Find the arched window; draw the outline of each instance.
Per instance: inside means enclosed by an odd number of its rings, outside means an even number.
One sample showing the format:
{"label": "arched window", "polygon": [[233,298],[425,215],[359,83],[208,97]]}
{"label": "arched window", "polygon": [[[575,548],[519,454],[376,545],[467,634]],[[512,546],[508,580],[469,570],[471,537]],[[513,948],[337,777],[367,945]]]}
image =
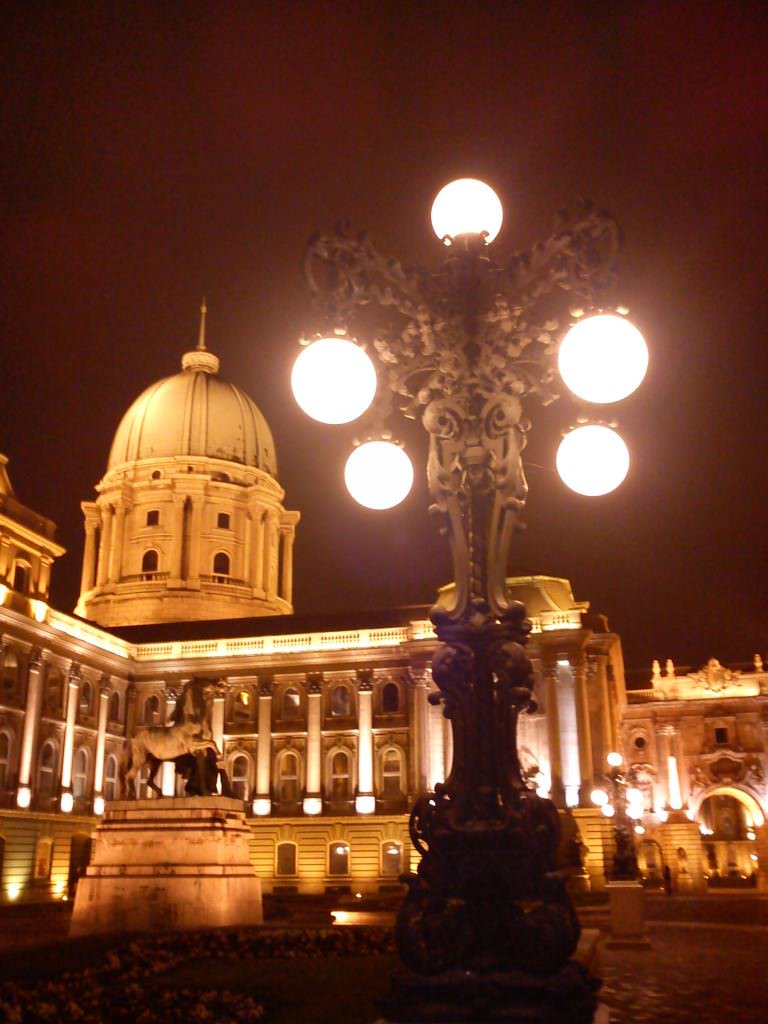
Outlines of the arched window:
{"label": "arched window", "polygon": [[120,712],[121,708],[120,703],[120,693],[116,691],[111,694],[108,706],[108,721],[115,723],[120,723]]}
{"label": "arched window", "polygon": [[85,748],[79,748],[76,752],[73,759],[72,780],[72,793],[74,798],[82,798],[86,796],[88,785],[88,754]]}
{"label": "arched window", "polygon": [[352,704],[350,690],[345,686],[340,685],[333,688],[331,695],[330,705],[331,715],[334,717],[348,717],[352,715]]}
{"label": "arched window", "polygon": [[240,799],[247,801],[249,794],[249,761],[246,755],[241,754],[235,757],[232,763],[231,780],[232,789],[235,795]]}
{"label": "arched window", "polygon": [[38,840],[36,848],[33,879],[40,881],[50,878],[53,855],[53,839],[50,837],[44,837]]}
{"label": "arched window", "polygon": [[119,798],[119,789],[118,758],[114,753],[110,753],[107,757],[105,762],[104,783],[104,798],[109,801],[114,800]]}
{"label": "arched window", "polygon": [[143,711],[143,724],[148,725],[157,725],[160,721],[160,703],[158,695],[151,695],[145,701]]}
{"label": "arched window", "polygon": [[30,576],[30,567],[29,563],[22,561],[16,561],[13,574],[13,588],[16,592],[23,593],[27,593],[29,588]]}
{"label": "arched window", "polygon": [[38,778],[38,793],[42,796],[54,796],[54,782],[56,763],[56,752],[55,747],[52,741],[48,740],[42,746],[39,757]]}
{"label": "arched window", "polygon": [[62,710],[62,703],[63,681],[62,674],[53,668],[47,673],[45,685],[45,696],[44,703],[45,713],[49,715],[58,715]]}
{"label": "arched window", "polygon": [[8,788],[10,780],[11,748],[11,734],[5,730],[0,733],[0,790],[4,790]]}
{"label": "arched window", "polygon": [[395,841],[386,841],[382,845],[381,873],[386,876],[395,877],[399,877],[402,873],[402,844]]}
{"label": "arched window", "polygon": [[299,798],[299,758],[295,752],[287,751],[280,758],[278,770],[278,801],[283,802],[297,802]]}
{"label": "arched window", "polygon": [[284,691],[282,699],[282,717],[285,719],[295,719],[301,717],[301,700],[300,695],[297,690],[290,688]]}
{"label": "arched window", "polygon": [[347,800],[351,798],[350,760],[348,754],[343,751],[337,751],[332,755],[331,766],[330,788],[332,800]]}
{"label": "arched window", "polygon": [[81,714],[85,716],[90,715],[92,706],[93,693],[93,689],[90,683],[86,681],[81,686],[79,698],[79,706]]}
{"label": "arched window", "polygon": [[396,799],[402,797],[402,759],[400,751],[392,746],[383,751],[381,764],[382,784],[382,798],[387,799]]}
{"label": "arched window", "polygon": [[296,844],[292,842],[283,842],[276,845],[276,875],[281,876],[291,876],[296,874],[297,852]]}
{"label": "arched window", "polygon": [[394,682],[389,682],[384,685],[382,692],[382,713],[387,714],[392,714],[399,713],[400,709],[400,696],[398,687]]}
{"label": "arched window", "polygon": [[18,659],[16,654],[11,648],[6,648],[3,655],[2,672],[2,679],[1,698],[4,703],[14,701],[18,694],[18,682],[19,672]]}
{"label": "arched window", "polygon": [[143,553],[141,568],[141,573],[144,579],[152,579],[154,575],[158,572],[159,556],[157,550],[153,549],[149,549]]}
{"label": "arched window", "polygon": [[329,848],[329,875],[344,876],[349,875],[349,845],[344,842],[333,842]]}
{"label": "arched window", "polygon": [[229,555],[225,552],[217,552],[214,557],[213,564],[213,575],[215,576],[230,577],[230,560]]}

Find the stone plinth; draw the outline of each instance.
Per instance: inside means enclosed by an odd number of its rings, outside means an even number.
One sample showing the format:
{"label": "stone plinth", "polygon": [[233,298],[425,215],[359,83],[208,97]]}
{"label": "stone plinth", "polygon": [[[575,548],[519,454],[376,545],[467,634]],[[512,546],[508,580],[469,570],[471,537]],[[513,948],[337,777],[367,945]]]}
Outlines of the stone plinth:
{"label": "stone plinth", "polygon": [[94,835],[92,862],[78,884],[70,932],[71,937],[89,934],[179,930],[259,924],[262,920],[261,884],[249,860],[249,832],[241,801],[217,796],[152,800],[119,801],[110,804]]}
{"label": "stone plinth", "polygon": [[610,908],[610,937],[607,946],[630,946],[646,948],[650,946],[645,929],[644,910],[644,890],[639,881],[609,881],[607,885]]}

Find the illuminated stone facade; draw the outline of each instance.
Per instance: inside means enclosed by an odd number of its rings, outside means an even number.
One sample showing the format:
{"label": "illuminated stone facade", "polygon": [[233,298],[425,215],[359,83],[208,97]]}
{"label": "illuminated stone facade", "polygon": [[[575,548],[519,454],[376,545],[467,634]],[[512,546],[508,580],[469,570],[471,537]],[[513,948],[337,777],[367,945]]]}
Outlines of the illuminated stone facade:
{"label": "illuminated stone facade", "polygon": [[258,407],[240,388],[218,377],[219,359],[205,347],[203,310],[198,348],[183,355],[181,372],[152,384],[136,399],[121,420],[111,447],[107,471],[97,487],[97,501],[84,502],[85,544],[78,615],[105,626],[286,614],[292,611],[292,550],[299,513],[285,510],[271,431]]}
{"label": "illuminated stone facade", "polygon": [[[249,397],[217,378],[218,359],[205,348],[203,320],[198,347],[183,357],[181,373],[152,385],[133,403],[118,427],[96,501],[84,503],[86,534],[78,618],[48,607],[50,566],[61,553],[51,522],[23,507],[12,493],[4,456],[0,458],[0,899],[47,899],[67,895],[88,858],[90,838],[106,802],[120,797],[119,764],[125,740],[142,726],[166,723],[182,684],[195,675],[224,679],[227,694],[213,703],[212,729],[251,829],[250,855],[266,892],[389,891],[416,858],[408,836],[408,812],[413,801],[447,777],[452,757],[450,728],[430,696],[435,690],[429,667],[436,642],[424,608],[353,621],[291,618],[292,538],[299,515],[284,509],[270,429]],[[528,650],[535,670],[538,709],[521,717],[519,754],[530,783],[561,807],[572,857],[578,835],[586,848],[583,887],[601,888],[613,853],[612,824],[589,801],[610,752],[623,744],[646,789],[648,840],[641,852],[647,872],[671,862],[682,885],[700,886],[713,857],[686,813],[712,825],[712,846],[737,800],[743,834],[715,852],[720,874],[747,874],[764,840],[766,677],[761,668],[734,678],[712,666],[707,677],[655,673],[652,689],[626,695],[620,638],[573,596],[568,580],[537,576],[509,580],[513,596],[524,602],[534,625]],[[163,766],[162,789],[168,797],[180,791],[172,765]]]}
{"label": "illuminated stone facade", "polygon": [[[623,719],[623,741],[626,757],[645,796],[645,829],[640,848],[642,866],[648,875],[660,874],[663,863],[669,864],[675,882],[682,889],[758,883],[764,889],[768,880],[768,780],[768,675],[761,657],[756,655],[751,666],[741,670],[728,669],[713,658],[701,669],[680,674],[670,660],[662,670],[659,662],[654,662],[649,688],[629,691]],[[686,838],[693,830],[702,837],[699,845]]]}

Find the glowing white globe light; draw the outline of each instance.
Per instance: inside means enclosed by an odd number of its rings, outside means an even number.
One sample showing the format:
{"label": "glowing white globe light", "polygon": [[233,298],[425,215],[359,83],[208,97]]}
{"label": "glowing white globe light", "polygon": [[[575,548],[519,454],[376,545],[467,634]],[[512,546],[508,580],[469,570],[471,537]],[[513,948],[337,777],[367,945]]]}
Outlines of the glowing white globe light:
{"label": "glowing white globe light", "polygon": [[432,226],[437,236],[441,240],[447,236],[453,239],[461,235],[487,233],[485,241],[489,243],[495,239],[501,229],[503,218],[503,212],[501,202],[492,188],[480,180],[468,178],[454,180],[442,188],[433,202],[431,213]]}
{"label": "glowing white globe light", "polygon": [[95,795],[93,802],[93,809],[95,815],[99,816],[103,815],[105,808],[105,801],[103,795]]}
{"label": "glowing white globe light", "polygon": [[370,405],[376,392],[377,380],[375,368],[366,352],[351,340],[341,337],[330,337],[317,340],[302,350],[294,364],[291,376],[291,386],[295,399],[304,412],[317,421],[329,424],[347,423],[359,417]]}
{"label": "glowing white globe light", "polygon": [[623,762],[623,758],[621,754],[617,752],[613,751],[607,754],[606,759],[607,763],[612,767],[620,767]]}
{"label": "glowing white globe light", "polygon": [[614,806],[609,803],[606,803],[600,808],[603,815],[609,818],[615,816],[615,810]]}
{"label": "glowing white globe light", "polygon": [[601,807],[608,803],[608,795],[603,789],[596,789],[591,792],[590,797],[592,803],[599,807]]}
{"label": "glowing white globe light", "polygon": [[410,458],[399,445],[386,441],[369,441],[356,448],[348,458],[344,474],[346,487],[355,501],[367,508],[381,510],[394,507],[406,497],[412,487],[414,472]]}
{"label": "glowing white globe light", "polygon": [[573,491],[586,496],[598,496],[606,494],[617,488],[626,477],[630,462],[629,452],[625,443],[618,433],[605,425],[589,424],[574,429],[565,435],[558,448],[556,458],[556,467],[561,480]]}
{"label": "glowing white globe light", "polygon": [[642,333],[624,317],[614,314],[597,314],[581,320],[571,327],[561,342],[558,355],[558,367],[563,380],[569,389],[580,398],[593,403],[609,403],[619,401],[634,392],[645,377],[648,365],[648,350]]}
{"label": "glowing white globe light", "polygon": [[60,807],[63,813],[71,813],[74,806],[74,799],[71,792],[66,791],[61,794],[60,801]]}
{"label": "glowing white globe light", "polygon": [[626,794],[627,800],[631,803],[642,804],[644,800],[643,792],[639,789],[634,787],[627,787]]}

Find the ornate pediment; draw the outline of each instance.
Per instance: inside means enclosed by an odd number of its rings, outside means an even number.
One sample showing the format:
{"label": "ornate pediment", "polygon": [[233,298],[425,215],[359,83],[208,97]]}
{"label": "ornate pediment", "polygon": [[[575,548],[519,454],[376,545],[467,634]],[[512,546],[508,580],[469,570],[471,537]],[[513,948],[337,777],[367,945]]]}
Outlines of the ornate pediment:
{"label": "ornate pediment", "polygon": [[718,659],[712,657],[703,668],[695,673],[689,673],[686,678],[690,681],[694,688],[698,688],[714,693],[720,692],[735,686],[741,685],[741,672],[737,670],[731,670],[721,665]]}

